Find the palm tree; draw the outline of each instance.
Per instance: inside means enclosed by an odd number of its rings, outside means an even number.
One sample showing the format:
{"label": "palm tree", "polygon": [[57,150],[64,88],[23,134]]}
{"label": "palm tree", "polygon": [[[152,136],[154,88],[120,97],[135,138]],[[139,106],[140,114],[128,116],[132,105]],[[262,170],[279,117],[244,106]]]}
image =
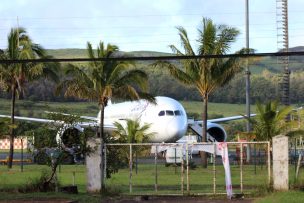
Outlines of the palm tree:
{"label": "palm tree", "polygon": [[286,106],[279,108],[279,102],[277,101],[270,101],[265,103],[265,105],[264,105],[259,102],[256,103],[256,111],[257,115],[255,118],[251,118],[245,117],[246,118],[252,123],[254,132],[256,136],[256,139],[259,140],[265,141],[266,140],[271,141],[272,137],[278,135],[283,132],[293,132],[295,131],[290,131],[289,126],[290,128],[290,123],[285,121],[286,116],[292,111],[292,107],[290,106]]}
{"label": "palm tree", "polygon": [[114,124],[117,129],[117,130],[114,131],[113,136],[123,143],[142,143],[148,141],[149,137],[150,136],[154,134],[155,133],[147,133],[148,129],[150,128],[150,124],[145,124],[142,126],[140,126],[140,122],[138,119],[134,120],[130,119],[126,119],[126,126],[125,126],[118,122],[115,122]]}
{"label": "palm tree", "polygon": [[[101,166],[103,166],[103,146],[105,139],[103,125],[104,127],[104,110],[110,98],[117,97],[129,100],[136,100],[140,98],[144,98],[151,101],[155,101],[154,97],[145,92],[147,88],[148,75],[143,71],[129,68],[134,64],[126,61],[120,61],[110,60],[119,50],[117,46],[109,44],[105,47],[104,43],[100,42],[95,53],[91,44],[87,42],[87,51],[89,59],[96,59],[91,62],[89,67],[78,67],[70,64],[65,73],[73,76],[71,78],[64,81],[59,85],[58,90],[65,88],[65,96],[74,96],[81,98],[98,101],[100,112],[99,133],[101,140]],[[101,192],[104,193],[103,177],[101,178]],[[108,59],[105,61],[98,61],[97,58],[103,58]],[[101,167],[101,174],[103,175],[103,167]]]}
{"label": "palm tree", "polygon": [[[242,70],[238,58],[232,58],[227,59],[221,58],[209,58],[204,57],[196,59],[181,60],[182,68],[172,63],[164,61],[165,62],[158,62],[154,65],[161,65],[168,68],[172,76],[184,84],[196,87],[203,99],[203,111],[202,118],[203,122],[202,131],[202,141],[207,142],[206,132],[207,134],[207,112],[209,95],[218,88],[226,84],[238,73]],[[202,25],[202,30],[198,30],[199,34],[197,54],[193,49],[187,34],[187,31],[182,27],[177,27],[184,52],[180,51],[176,46],[170,44],[170,47],[175,54],[179,56],[195,56],[218,55],[222,55],[226,54],[232,44],[236,39],[239,33],[237,29],[223,25],[215,25],[211,19],[203,18]],[[203,164],[206,168],[207,164],[206,154],[202,153]]]}
{"label": "palm tree", "polygon": [[[15,103],[16,99],[19,95],[23,93],[24,87],[27,82],[37,79],[42,76],[50,75],[54,79],[56,78],[55,69],[51,69],[50,63],[48,66],[46,66],[40,63],[10,63],[6,64],[0,64],[0,88],[1,88],[11,93],[11,125],[14,126],[15,122]],[[39,58],[46,57],[45,50],[39,45],[34,43],[27,34],[25,28],[12,28],[8,36],[8,48],[1,52],[0,56],[2,60],[11,60],[34,59]],[[15,135],[14,134],[14,128],[11,128],[10,133],[10,148],[8,164],[8,168],[12,167],[13,154],[14,148],[13,144]]]}
{"label": "palm tree", "polygon": [[[142,143],[148,141],[150,136],[152,136],[156,133],[148,133],[149,127],[150,129],[151,124],[143,124],[141,127],[139,118],[134,120],[130,119],[126,119],[126,122],[124,126],[122,123],[116,122],[115,121],[114,125],[117,129],[113,132],[113,138],[117,140],[121,143]],[[124,155],[126,154],[128,162],[130,167],[133,165],[133,158],[135,154],[136,160],[135,158],[136,168],[136,175],[137,173],[137,164],[138,166],[137,156],[138,152],[142,151],[144,149],[137,147],[133,147],[132,152],[131,154],[125,153],[125,151],[119,152]]]}

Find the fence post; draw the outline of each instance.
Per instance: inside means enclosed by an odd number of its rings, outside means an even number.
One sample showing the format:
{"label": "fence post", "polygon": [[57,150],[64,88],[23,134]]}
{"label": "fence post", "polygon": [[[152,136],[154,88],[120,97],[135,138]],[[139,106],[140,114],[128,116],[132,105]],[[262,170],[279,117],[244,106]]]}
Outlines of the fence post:
{"label": "fence post", "polygon": [[104,147],[104,174],[103,179],[104,177],[104,184],[106,188],[107,171],[107,144],[105,144]]}
{"label": "fence post", "polygon": [[190,194],[189,179],[189,156],[188,143],[186,143],[186,165],[187,163],[186,168],[186,180],[187,182],[186,181],[187,187],[187,194]]}
{"label": "fence post", "polygon": [[130,159],[129,164],[130,171],[129,174],[129,192],[132,193],[132,160],[133,162],[132,157],[132,144],[128,145],[130,146],[130,154],[129,161]]}
{"label": "fence post", "polygon": [[24,156],[23,149],[23,137],[21,137],[21,172],[23,172],[23,163],[24,159],[23,154]]}
{"label": "fence post", "polygon": [[156,194],[158,190],[158,174],[157,161],[157,157],[158,147],[156,144],[155,149],[155,190]]}
{"label": "fence post", "polygon": [[181,191],[183,195],[184,193],[184,164],[183,153],[181,153]]}
{"label": "fence post", "polygon": [[241,193],[243,193],[243,145],[244,144],[240,143],[240,185]]}
{"label": "fence post", "polygon": [[216,164],[215,166],[216,158],[216,145],[214,142],[214,146],[213,161],[213,194],[216,194]]}
{"label": "fence post", "polygon": [[271,164],[270,149],[270,142],[268,142],[267,145],[267,153],[268,167],[268,186],[270,186],[271,182]]}
{"label": "fence post", "polygon": [[75,186],[75,171],[73,171],[72,174],[72,178],[73,186]]}

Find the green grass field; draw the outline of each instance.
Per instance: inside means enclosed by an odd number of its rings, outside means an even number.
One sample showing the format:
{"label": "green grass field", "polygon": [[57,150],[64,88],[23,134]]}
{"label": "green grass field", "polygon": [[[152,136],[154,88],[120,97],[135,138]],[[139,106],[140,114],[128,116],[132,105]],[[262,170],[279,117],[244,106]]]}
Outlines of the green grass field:
{"label": "green grass field", "polygon": [[[20,172],[20,166],[15,166],[9,171],[5,165],[0,166],[0,200],[25,199],[31,198],[68,199],[76,200],[80,202],[98,202],[101,198],[97,195],[90,195],[86,193],[86,171],[84,165],[65,165],[61,166],[61,171],[57,173],[59,181],[62,186],[73,184],[73,172],[75,172],[75,184],[78,186],[79,194],[75,195],[69,195],[61,193],[32,193],[24,194],[16,192],[17,188],[23,187],[28,184],[39,178],[43,170],[49,170],[49,166],[35,165],[28,165],[24,167],[24,172]],[[181,168],[172,166],[167,167],[163,164],[159,163],[157,168],[158,172],[158,192],[155,191],[155,166],[152,164],[138,164],[138,174],[134,168],[132,172],[132,195],[141,195],[145,194],[152,195],[165,195],[171,194],[182,195],[181,188]],[[304,193],[295,191],[283,193],[267,193],[267,171],[266,166],[258,166],[255,174],[253,165],[245,165],[243,175],[243,189],[246,198],[258,198],[253,202],[301,202],[304,197]],[[213,168],[210,164],[206,170],[199,166],[195,169],[189,171],[190,194],[200,194],[213,193]],[[129,195],[129,168],[118,170],[118,173],[113,174],[111,178],[106,180],[106,187],[114,197],[121,195]],[[222,165],[216,165],[216,193],[225,193],[224,169]],[[233,189],[234,193],[240,193],[240,169],[238,165],[231,165],[231,169]],[[290,168],[290,182],[292,183],[294,172],[292,165]],[[184,194],[187,194],[186,180],[186,175],[184,175]],[[301,175],[300,181],[304,182],[304,175]],[[12,192],[3,192],[8,190]]]}
{"label": "green grass field", "polygon": [[[176,168],[172,166],[167,167],[163,164],[158,164],[157,168],[158,172],[158,192],[155,191],[155,166],[152,164],[138,164],[138,174],[134,168],[132,177],[133,193],[137,194],[182,194],[181,189],[181,167]],[[30,183],[39,177],[43,170],[49,170],[48,166],[36,165],[26,165],[23,172],[20,171],[20,166],[14,166],[13,169],[9,170],[4,166],[0,166],[0,191],[3,190],[18,188]],[[213,193],[213,168],[211,164],[206,170],[200,166],[195,169],[189,170],[189,179],[190,193],[194,194]],[[73,172],[75,172],[75,182],[81,194],[86,192],[86,179],[85,166],[81,165],[63,165],[60,172],[58,172],[58,178],[61,185],[71,185],[73,182]],[[267,180],[267,171],[265,167],[257,167],[257,171],[255,175],[253,166],[244,166],[244,173],[243,178],[244,192],[249,193],[256,193],[259,187],[266,188]],[[112,191],[124,194],[129,194],[129,168],[120,169],[118,173],[113,174],[111,178],[106,180],[106,186]],[[225,193],[225,178],[223,166],[217,164],[216,169],[216,193]],[[240,168],[236,165],[232,165],[231,168],[232,180],[235,194],[240,192]],[[185,170],[184,179],[184,190],[186,194],[186,172]]]}

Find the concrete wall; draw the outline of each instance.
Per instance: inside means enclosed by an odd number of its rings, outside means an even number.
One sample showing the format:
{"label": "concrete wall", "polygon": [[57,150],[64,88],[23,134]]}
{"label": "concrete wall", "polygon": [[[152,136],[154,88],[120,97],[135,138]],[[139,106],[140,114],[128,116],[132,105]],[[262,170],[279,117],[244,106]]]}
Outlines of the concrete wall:
{"label": "concrete wall", "polygon": [[88,155],[87,154],[86,161],[87,181],[87,192],[90,193],[96,193],[100,192],[101,187],[100,164],[100,139],[93,138],[93,139],[88,140],[87,145],[94,149],[93,152]]}
{"label": "concrete wall", "polygon": [[288,156],[288,137],[280,135],[279,136],[273,137],[272,141],[273,145],[273,151],[272,149],[273,159],[273,186],[275,190],[288,190],[289,188],[288,164],[289,163]]}

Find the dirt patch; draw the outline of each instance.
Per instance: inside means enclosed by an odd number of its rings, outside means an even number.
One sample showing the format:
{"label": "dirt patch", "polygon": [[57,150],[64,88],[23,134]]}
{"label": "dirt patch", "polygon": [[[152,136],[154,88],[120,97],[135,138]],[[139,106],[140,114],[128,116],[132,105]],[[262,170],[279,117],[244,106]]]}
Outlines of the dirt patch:
{"label": "dirt patch", "polygon": [[[109,197],[102,200],[101,203],[106,203],[110,202],[117,203],[136,203],[140,202],[147,203],[223,203],[227,202],[232,203],[249,203],[253,202],[253,199],[241,198],[235,198],[231,200],[219,197],[197,196],[131,196],[124,196],[126,197],[121,197],[111,198]],[[0,201],[0,203],[77,203],[78,201],[69,200],[65,199],[47,198],[31,198],[33,199],[28,199],[8,200]]]}
{"label": "dirt patch", "polygon": [[76,203],[77,201],[76,202],[74,201],[63,199],[51,199],[47,198],[45,199],[27,199],[21,200],[23,199],[15,200],[8,200],[0,201],[0,203],[56,203],[54,202],[59,203],[74,203],[74,202]]}
{"label": "dirt patch", "polygon": [[111,198],[103,200],[102,203],[110,202],[121,203],[134,203],[138,202],[157,203],[220,203],[224,202],[243,203],[249,203],[253,202],[253,199],[242,199],[244,198],[238,199],[233,199],[229,200],[224,198],[219,199],[215,198],[211,198],[204,196],[184,197],[186,196],[140,196],[136,197],[125,197],[118,199],[111,199]]}

